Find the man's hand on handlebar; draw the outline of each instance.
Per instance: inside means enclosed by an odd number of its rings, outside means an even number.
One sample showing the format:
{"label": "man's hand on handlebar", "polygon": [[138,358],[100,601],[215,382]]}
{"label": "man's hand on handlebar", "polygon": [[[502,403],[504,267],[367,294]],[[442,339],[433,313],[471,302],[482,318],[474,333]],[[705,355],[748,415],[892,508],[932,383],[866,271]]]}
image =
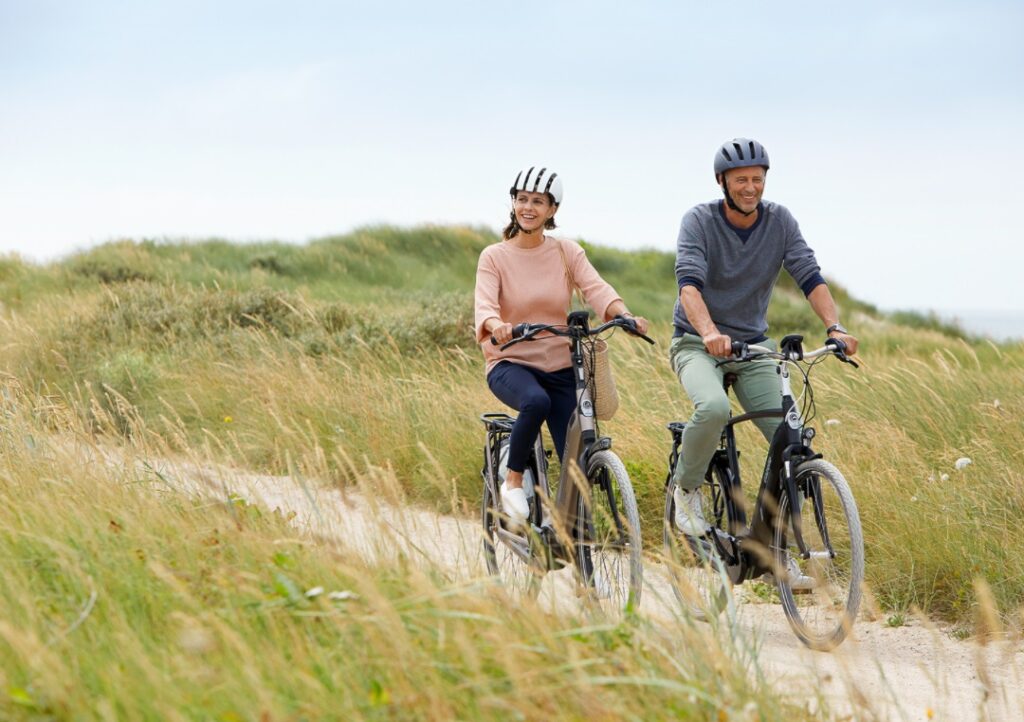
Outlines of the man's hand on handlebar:
{"label": "man's hand on handlebar", "polygon": [[837,334],[827,338],[824,345],[835,348],[834,353],[839,359],[854,366],[855,368],[859,368],[859,364],[849,357],[853,355],[844,339],[852,338],[854,342],[853,348],[856,349],[856,338],[845,335]]}
{"label": "man's hand on handlebar", "polygon": [[844,352],[846,356],[855,356],[858,348],[858,339],[850,334],[841,333],[837,331],[833,331],[828,338],[840,341],[844,344]]}
{"label": "man's hand on handlebar", "polygon": [[732,340],[728,335],[722,334],[716,331],[703,337],[703,342],[708,353],[713,356],[721,358],[729,357],[733,353]]}

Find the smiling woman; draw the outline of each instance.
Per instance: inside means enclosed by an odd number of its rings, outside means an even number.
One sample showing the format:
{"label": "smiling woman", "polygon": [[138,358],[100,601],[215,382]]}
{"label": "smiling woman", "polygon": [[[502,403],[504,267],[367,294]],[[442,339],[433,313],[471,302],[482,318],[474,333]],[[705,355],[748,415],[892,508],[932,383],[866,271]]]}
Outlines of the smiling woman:
{"label": "smiling woman", "polygon": [[[511,340],[514,323],[563,324],[575,288],[604,321],[620,315],[632,317],[616,291],[596,273],[580,244],[546,235],[543,230],[556,228],[554,218],[564,197],[560,176],[547,168],[534,166],[519,172],[509,190],[512,201],[509,224],[504,230],[502,242],[484,248],[478,263],[475,294],[476,335],[485,355],[488,387],[502,401],[519,413],[510,437],[507,478],[501,485],[502,507],[515,516],[525,518],[529,509],[521,481],[529,449],[546,420],[558,454],[562,456],[569,419],[576,406],[575,383],[566,339],[554,336],[538,338],[534,343],[517,345],[504,351],[491,343],[504,344]],[[637,329],[644,334],[648,325],[646,319],[635,317]]]}

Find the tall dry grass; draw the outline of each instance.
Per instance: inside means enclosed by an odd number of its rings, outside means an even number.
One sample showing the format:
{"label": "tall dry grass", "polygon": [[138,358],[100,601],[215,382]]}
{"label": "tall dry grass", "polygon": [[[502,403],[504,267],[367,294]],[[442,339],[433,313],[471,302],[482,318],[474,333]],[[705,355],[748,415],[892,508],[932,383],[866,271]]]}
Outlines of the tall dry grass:
{"label": "tall dry grass", "polygon": [[[636,616],[610,620],[578,610],[555,614],[527,600],[511,600],[484,578],[453,579],[428,563],[384,525],[369,530],[395,553],[371,565],[352,539],[309,535],[291,516],[248,502],[233,489],[238,479],[212,463],[205,469],[210,486],[177,483],[163,470],[164,460],[177,455],[200,463],[225,440],[245,444],[245,434],[210,435],[204,444],[182,448],[184,432],[166,436],[126,409],[130,433],[112,447],[110,435],[125,424],[98,399],[40,397],[8,376],[3,385],[0,478],[0,711],[4,719],[130,719],[134,720],[459,719],[811,719],[808,711],[785,705],[755,669],[756,657],[705,626],[683,621],[669,632]],[[400,487],[394,474],[384,473],[358,489],[363,495]],[[285,421],[275,429],[297,433],[296,449],[314,442]]]}

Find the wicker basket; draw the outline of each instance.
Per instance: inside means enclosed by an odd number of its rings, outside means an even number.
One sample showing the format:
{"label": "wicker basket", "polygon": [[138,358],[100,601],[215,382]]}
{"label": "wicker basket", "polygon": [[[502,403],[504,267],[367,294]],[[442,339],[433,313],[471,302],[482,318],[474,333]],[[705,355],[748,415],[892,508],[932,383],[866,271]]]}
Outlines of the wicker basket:
{"label": "wicker basket", "polygon": [[[594,404],[595,414],[599,420],[608,420],[613,417],[619,406],[619,399],[611,369],[608,351],[608,343],[603,339],[595,339],[593,346],[593,354],[585,354],[584,363],[590,382],[589,390]],[[592,361],[594,366],[594,374],[590,377],[590,368]]]}

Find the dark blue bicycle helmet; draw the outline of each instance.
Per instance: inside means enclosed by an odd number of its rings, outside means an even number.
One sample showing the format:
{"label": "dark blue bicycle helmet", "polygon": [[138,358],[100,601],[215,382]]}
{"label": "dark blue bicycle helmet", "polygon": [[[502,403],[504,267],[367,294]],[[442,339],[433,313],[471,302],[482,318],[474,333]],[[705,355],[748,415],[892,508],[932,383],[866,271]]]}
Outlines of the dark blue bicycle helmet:
{"label": "dark blue bicycle helmet", "polygon": [[716,181],[724,171],[734,168],[753,166],[762,166],[766,169],[770,168],[767,152],[759,142],[746,138],[736,138],[723,144],[716,153],[714,163],[714,169]]}

